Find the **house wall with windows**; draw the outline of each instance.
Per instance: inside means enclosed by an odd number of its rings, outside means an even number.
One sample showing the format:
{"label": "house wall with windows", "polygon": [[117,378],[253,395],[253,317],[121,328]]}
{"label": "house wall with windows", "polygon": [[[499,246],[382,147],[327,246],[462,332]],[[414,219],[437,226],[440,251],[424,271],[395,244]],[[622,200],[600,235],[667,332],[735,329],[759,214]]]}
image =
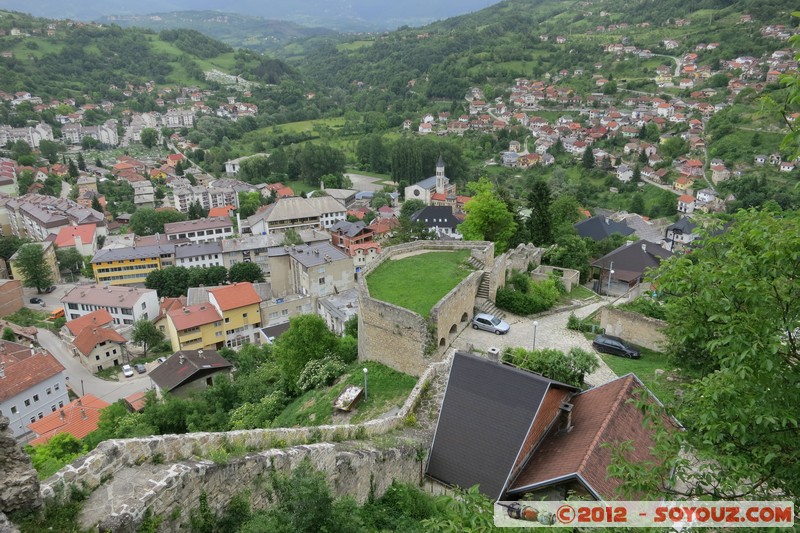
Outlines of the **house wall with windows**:
{"label": "house wall with windows", "polygon": [[137,320],[142,319],[153,320],[159,315],[159,299],[155,290],[120,287],[77,286],[60,299],[64,306],[67,321],[73,320],[96,310],[104,309],[110,313],[115,325],[131,325]]}
{"label": "house wall with windows", "polygon": [[140,283],[144,283],[149,273],[155,270],[161,270],[161,263],[159,255],[151,257],[124,260],[93,263],[92,266],[95,276],[95,280],[100,284],[117,285],[123,285]]}
{"label": "house wall with windows", "polygon": [[27,425],[38,420],[64,406],[70,401],[68,395],[65,377],[63,372],[46,379],[10,398],[0,404],[0,414],[10,419],[10,426],[15,437],[20,437],[31,432],[27,429]]}
{"label": "house wall with windows", "polygon": [[251,343],[256,344],[260,342],[258,331],[261,326],[261,317],[260,304],[256,303],[223,311],[220,308],[213,293],[209,292],[209,299],[210,303],[215,306],[223,318],[223,322],[222,326],[224,331],[225,346],[229,348],[238,348],[245,344]]}
{"label": "house wall with windows", "polygon": [[93,348],[89,353],[85,355],[76,350],[76,354],[80,356],[81,362],[90,372],[97,372],[110,367],[123,365],[129,362],[126,358],[124,344],[108,341],[104,341]]}

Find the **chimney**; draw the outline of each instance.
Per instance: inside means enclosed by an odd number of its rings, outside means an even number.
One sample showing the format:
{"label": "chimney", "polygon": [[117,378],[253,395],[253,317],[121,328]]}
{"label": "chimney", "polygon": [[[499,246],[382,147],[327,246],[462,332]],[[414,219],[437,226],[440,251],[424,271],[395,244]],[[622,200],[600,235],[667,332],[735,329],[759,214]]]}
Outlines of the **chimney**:
{"label": "chimney", "polygon": [[80,410],[81,414],[81,418],[84,420],[87,420],[88,418],[84,409],[82,409]]}
{"label": "chimney", "polygon": [[4,378],[5,376],[5,361],[1,361],[3,362],[0,362],[0,378]]}
{"label": "chimney", "polygon": [[560,426],[559,431],[567,432],[571,431],[572,427],[571,416],[571,412],[573,408],[573,404],[565,401],[561,403],[560,408]]}
{"label": "chimney", "polygon": [[76,402],[76,403],[78,406],[82,406],[82,400],[80,397]]}
{"label": "chimney", "polygon": [[184,364],[185,360],[185,358],[183,354],[180,354],[179,357],[179,364]]}
{"label": "chimney", "polygon": [[204,358],[204,351],[201,349],[199,349],[198,352],[198,357],[203,358]]}
{"label": "chimney", "polygon": [[641,247],[643,252],[647,252],[647,248],[646,243],[642,243]]}
{"label": "chimney", "polygon": [[62,408],[60,411],[60,418],[62,421],[65,420],[66,417],[65,412]]}

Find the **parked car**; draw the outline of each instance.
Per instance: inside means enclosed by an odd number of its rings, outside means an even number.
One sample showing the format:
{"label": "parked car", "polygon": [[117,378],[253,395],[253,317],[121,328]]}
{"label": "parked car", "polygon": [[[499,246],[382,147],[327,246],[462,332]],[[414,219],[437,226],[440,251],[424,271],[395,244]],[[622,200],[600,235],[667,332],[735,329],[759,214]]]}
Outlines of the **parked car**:
{"label": "parked car", "polygon": [[158,363],[160,364],[165,362],[166,361],[166,357],[159,357],[157,360]]}
{"label": "parked car", "polygon": [[628,346],[623,340],[618,337],[607,335],[597,335],[593,341],[592,345],[597,351],[632,359],[639,359],[641,355],[638,349]]}
{"label": "parked car", "polygon": [[40,305],[44,303],[42,299],[37,297],[34,297],[30,299],[30,303]]}
{"label": "parked car", "polygon": [[128,364],[124,364],[122,368],[123,375],[126,377],[132,377],[134,374],[132,367]]}
{"label": "parked car", "polygon": [[44,290],[44,292],[49,294],[50,293],[54,292],[57,288],[55,285],[53,285]]}
{"label": "parked car", "polygon": [[144,364],[139,363],[139,364],[134,365],[135,370],[140,374],[144,374],[146,372],[146,368]]}
{"label": "parked car", "polygon": [[509,324],[499,318],[487,313],[477,313],[472,321],[472,325],[473,329],[480,329],[492,332],[499,335],[507,333],[510,328]]}

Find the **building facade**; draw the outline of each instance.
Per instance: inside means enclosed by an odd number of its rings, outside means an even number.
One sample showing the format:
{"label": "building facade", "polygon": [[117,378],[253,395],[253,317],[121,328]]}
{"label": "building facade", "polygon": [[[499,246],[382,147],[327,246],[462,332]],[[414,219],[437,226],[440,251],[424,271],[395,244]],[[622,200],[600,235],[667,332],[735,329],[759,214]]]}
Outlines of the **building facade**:
{"label": "building facade", "polygon": [[159,302],[156,290],[142,288],[89,285],[78,285],[67,292],[60,300],[64,305],[65,313],[67,320],[73,320],[97,310],[104,309],[112,316],[114,325],[129,325],[140,319],[151,320],[159,315]]}

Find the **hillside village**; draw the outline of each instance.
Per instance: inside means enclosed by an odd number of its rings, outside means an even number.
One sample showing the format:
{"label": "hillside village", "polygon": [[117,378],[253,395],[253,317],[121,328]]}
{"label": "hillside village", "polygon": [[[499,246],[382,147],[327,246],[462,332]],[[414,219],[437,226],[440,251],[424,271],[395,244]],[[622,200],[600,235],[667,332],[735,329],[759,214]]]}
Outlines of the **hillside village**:
{"label": "hillside village", "polygon": [[[57,434],[83,446],[40,481],[25,473],[27,456],[18,459],[19,497],[0,502],[0,519],[52,495],[58,483],[108,484],[109,501],[126,501],[128,515],[109,512],[94,495],[81,521],[124,531],[157,510],[175,528],[190,494],[177,491],[162,502],[160,488],[134,503],[119,473],[146,464],[172,484],[170,465],[211,458],[195,451],[212,442],[226,459],[210,459],[224,471],[234,455],[255,472],[269,461],[231,450],[234,432],[251,432],[250,451],[312,446],[386,438],[385,447],[413,466],[381,480],[381,494],[395,477],[435,492],[471,487],[493,502],[532,496],[558,500],[568,494],[606,502],[620,497],[627,481],[607,474],[614,454],[598,442],[633,442],[633,463],[666,465],[649,451],[661,435],[632,404],[637,398],[656,411],[666,433],[685,430],[671,408],[706,368],[680,368],[666,351],[670,333],[654,272],[673,257],[702,256],[706,239],[739,230],[737,209],[775,205],[792,213],[800,157],[780,142],[800,115],[789,108],[780,119],[753,110],[783,89],[783,77],[796,75],[795,26],[764,23],[756,32],[772,47],[766,54],[720,57],[718,41],[687,45],[676,35],[646,49],[616,35],[651,25],[618,21],[592,27],[590,37],[609,35],[593,68],[565,68],[495,86],[475,84],[447,105],[435,98],[397,112],[378,129],[353,133],[375,116],[326,118],[297,131],[268,117],[289,111],[261,92],[275,87],[214,69],[197,85],[139,82],[110,84],[99,94],[52,99],[27,90],[0,89],[0,423],[9,446],[46,446]],[[103,24],[53,21],[0,30],[0,60],[14,61],[25,39],[59,39],[77,29],[104,29]],[[445,273],[444,256],[461,258],[436,289],[414,283],[436,277],[410,265],[386,297],[377,297],[376,272],[416,256]],[[564,358],[589,356],[574,382],[526,365],[530,354],[549,350]],[[636,371],[591,343],[595,332],[614,334],[642,351],[646,370]],[[532,34],[534,42],[569,47],[576,35]],[[162,434],[208,439],[187,453]],[[416,308],[401,298],[430,290],[439,299]],[[621,62],[634,62],[644,75],[621,78],[611,73]],[[506,324],[506,330],[479,331],[479,314]],[[210,486],[205,471],[194,469],[183,486]],[[292,369],[280,357],[320,348]],[[320,102],[329,96],[304,88],[294,102]],[[222,397],[229,388],[256,394],[255,401]],[[162,425],[134,426],[149,411],[160,414]],[[363,479],[341,493],[367,500]],[[368,387],[406,384],[385,398]],[[165,414],[182,400],[191,405],[167,423]],[[325,393],[325,415],[303,411],[318,400]],[[728,147],[724,138],[747,134],[747,145]],[[670,30],[696,23],[678,17],[664,25]],[[735,24],[748,29],[758,23],[744,12]],[[212,494],[220,513],[233,495]],[[350,83],[356,97],[372,88],[357,80]],[[135,458],[144,440],[148,439],[152,457]],[[503,419],[483,408],[487,402],[504,412]],[[409,92],[427,80],[406,80]],[[369,405],[369,393],[386,403]],[[532,411],[521,399],[543,406]]]}

